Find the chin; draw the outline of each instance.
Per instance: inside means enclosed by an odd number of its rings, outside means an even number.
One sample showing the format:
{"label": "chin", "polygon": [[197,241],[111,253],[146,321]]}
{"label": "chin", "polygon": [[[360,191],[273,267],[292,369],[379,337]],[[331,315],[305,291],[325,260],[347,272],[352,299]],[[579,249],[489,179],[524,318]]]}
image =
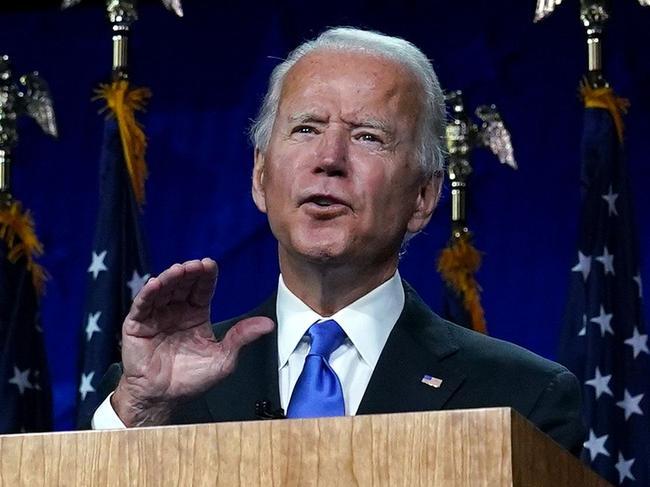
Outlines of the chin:
{"label": "chin", "polygon": [[350,237],[338,235],[337,238],[331,238],[333,235],[319,235],[319,232],[313,232],[303,238],[297,238],[291,246],[292,252],[310,262],[314,263],[329,264],[344,263],[350,254],[349,244]]}
{"label": "chin", "polygon": [[303,257],[304,259],[313,263],[332,264],[345,261],[346,252],[333,246],[323,245],[318,245],[305,248],[296,249],[299,255]]}

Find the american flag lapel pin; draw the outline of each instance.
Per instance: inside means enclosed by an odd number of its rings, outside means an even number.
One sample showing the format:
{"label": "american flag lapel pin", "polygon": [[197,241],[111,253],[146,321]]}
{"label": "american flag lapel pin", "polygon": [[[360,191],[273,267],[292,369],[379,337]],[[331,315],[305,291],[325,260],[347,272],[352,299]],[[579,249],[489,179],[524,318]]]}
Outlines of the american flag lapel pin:
{"label": "american flag lapel pin", "polygon": [[429,386],[436,388],[440,388],[440,387],[442,383],[442,379],[437,378],[429,375],[424,375],[422,379],[421,378],[421,382]]}

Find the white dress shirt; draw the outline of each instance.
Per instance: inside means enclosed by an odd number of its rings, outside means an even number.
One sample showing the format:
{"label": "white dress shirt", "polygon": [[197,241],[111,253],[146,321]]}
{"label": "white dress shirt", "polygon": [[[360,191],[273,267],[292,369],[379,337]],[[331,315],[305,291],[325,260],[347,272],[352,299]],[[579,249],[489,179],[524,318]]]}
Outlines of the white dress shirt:
{"label": "white dress shirt", "polygon": [[310,326],[316,322],[326,319],[333,319],[340,325],[347,337],[341,346],[330,355],[329,363],[339,378],[343,391],[346,415],[355,415],[385,343],[404,306],[404,291],[397,271],[393,277],[364,296],[329,317],[320,316],[294,295],[285,285],[281,275],[279,279],[277,298],[279,381],[281,407],[286,411],[294,387],[303,368],[304,362],[310,348],[309,339],[305,334]]}
{"label": "white dress shirt", "polygon": [[[405,297],[398,271],[391,278],[364,296],[329,317],[320,316],[297,297],[287,288],[281,276],[279,278],[276,306],[278,333],[278,372],[281,407],[286,411],[290,400],[291,394],[301,372],[310,347],[309,340],[305,335],[309,327],[316,322],[325,319],[335,319],[347,336],[342,345],[334,351],[330,357],[329,363],[338,376],[342,386],[345,403],[346,415],[355,415],[380,355],[391,331],[402,311]],[[92,425],[93,429],[115,429],[126,428],[110,404],[111,393],[93,414]]]}

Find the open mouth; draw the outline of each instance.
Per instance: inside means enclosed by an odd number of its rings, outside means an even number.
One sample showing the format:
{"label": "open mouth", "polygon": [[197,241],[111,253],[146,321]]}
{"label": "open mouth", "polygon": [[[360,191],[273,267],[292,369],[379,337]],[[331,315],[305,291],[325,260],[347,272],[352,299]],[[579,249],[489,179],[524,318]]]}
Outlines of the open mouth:
{"label": "open mouth", "polygon": [[352,209],[349,204],[343,200],[330,195],[317,194],[306,197],[301,204],[306,211],[313,216],[319,219],[324,218],[331,218],[347,212]]}
{"label": "open mouth", "polygon": [[335,204],[340,204],[335,201],[329,198],[323,197],[317,197],[307,201],[313,203],[321,207],[329,207]]}
{"label": "open mouth", "polygon": [[301,204],[309,203],[313,204],[317,206],[327,208],[335,205],[350,206],[342,200],[332,196],[326,195],[314,195],[305,199]]}

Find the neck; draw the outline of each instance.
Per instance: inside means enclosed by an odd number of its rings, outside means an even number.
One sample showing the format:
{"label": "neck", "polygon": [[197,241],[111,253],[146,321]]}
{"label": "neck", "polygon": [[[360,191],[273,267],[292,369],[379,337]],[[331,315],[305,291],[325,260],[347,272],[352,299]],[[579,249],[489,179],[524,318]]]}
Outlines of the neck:
{"label": "neck", "polygon": [[325,317],[330,316],[360,298],[391,278],[396,273],[398,257],[394,257],[390,261],[372,265],[358,265],[306,262],[293,258],[280,250],[280,267],[284,282],[288,289],[318,314]]}

